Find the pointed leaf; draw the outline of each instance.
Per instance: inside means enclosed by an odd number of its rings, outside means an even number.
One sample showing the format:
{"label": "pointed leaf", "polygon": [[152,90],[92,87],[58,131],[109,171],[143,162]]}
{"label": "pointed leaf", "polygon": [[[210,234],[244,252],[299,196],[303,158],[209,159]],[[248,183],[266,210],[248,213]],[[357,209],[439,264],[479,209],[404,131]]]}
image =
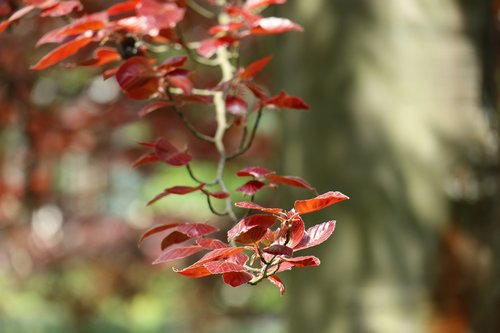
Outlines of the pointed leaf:
{"label": "pointed leaf", "polygon": [[272,275],[267,278],[269,281],[279,288],[280,294],[282,296],[284,295],[285,291],[285,287],[283,283],[280,278],[276,275]]}
{"label": "pointed leaf", "polygon": [[267,66],[272,59],[272,56],[267,56],[252,63],[240,74],[240,78],[243,80],[249,80],[253,78]]}
{"label": "pointed leaf", "polygon": [[203,250],[204,250],[202,246],[196,245],[192,245],[194,246],[179,247],[170,249],[163,252],[153,263],[154,264],[158,264],[167,262],[184,258],[190,256]]}
{"label": "pointed leaf", "polygon": [[256,22],[248,34],[254,35],[259,34],[279,34],[292,31],[303,31],[302,27],[286,18],[270,17],[265,17],[267,18],[262,18]]}
{"label": "pointed leaf", "polygon": [[171,85],[180,89],[181,89],[184,95],[190,95],[193,88],[193,84],[192,83],[188,77],[187,72],[186,72],[179,70],[175,70],[167,75],[167,79]]}
{"label": "pointed leaf", "polygon": [[155,146],[155,152],[163,162],[173,166],[180,166],[188,164],[192,159],[190,155],[184,152],[180,152],[171,144],[166,140],[161,138],[156,141]]}
{"label": "pointed leaf", "polygon": [[113,48],[102,47],[96,49],[93,54],[93,58],[78,64],[80,66],[87,66],[92,67],[101,66],[113,62],[121,60],[120,54]]}
{"label": "pointed leaf", "polygon": [[303,188],[307,189],[311,191],[315,191],[316,189],[306,181],[300,177],[292,176],[269,175],[268,175],[266,178],[269,181],[276,184],[283,184],[296,187]]}
{"label": "pointed leaf", "polygon": [[304,214],[320,210],[325,208],[336,203],[349,199],[349,197],[341,193],[336,191],[336,192],[331,191],[326,193],[325,193],[316,197],[312,199],[304,200],[299,200],[295,201],[294,206],[296,212],[300,214]]}
{"label": "pointed leaf", "polygon": [[132,1],[127,1],[115,4],[108,8],[106,12],[110,16],[121,15],[135,12],[137,6],[140,1],[141,0],[130,0]]}
{"label": "pointed leaf", "polygon": [[267,230],[261,227],[256,226],[249,229],[239,234],[231,240],[233,240],[238,243],[248,245],[256,243],[266,234]]}
{"label": "pointed leaf", "polygon": [[296,251],[312,247],[321,244],[329,238],[333,232],[335,228],[336,222],[334,221],[329,221],[314,226],[308,229],[304,235],[301,241],[295,246],[294,250]]}
{"label": "pointed leaf", "polygon": [[138,158],[132,165],[133,168],[136,168],[141,166],[145,164],[158,162],[161,160],[160,159],[156,153],[152,152],[153,153],[148,153]]}
{"label": "pointed leaf", "polygon": [[203,189],[202,192],[205,193],[205,194],[218,199],[225,199],[229,197],[230,197],[229,193],[222,191],[214,192],[210,192],[206,190]]}
{"label": "pointed leaf", "polygon": [[242,192],[245,195],[252,196],[256,194],[261,188],[265,186],[266,185],[262,182],[257,180],[253,180],[249,181],[235,190],[238,192]]}
{"label": "pointed leaf", "polygon": [[196,191],[201,189],[204,185],[205,184],[199,184],[201,185],[195,187],[187,186],[176,186],[169,188],[165,189],[162,193],[159,194],[147,203],[147,206],[151,205],[157,201],[171,194],[182,195],[188,194]]}
{"label": "pointed leaf", "polygon": [[207,224],[182,224],[177,227],[179,231],[187,235],[192,238],[197,238],[218,231],[219,229],[211,225]]}
{"label": "pointed leaf", "polygon": [[173,268],[174,272],[183,275],[187,277],[195,278],[199,278],[211,275],[213,273],[210,273],[206,267],[202,265],[198,265],[194,266],[192,265],[190,266],[185,268],[181,270],[176,270],[178,269]]}
{"label": "pointed leaf", "polygon": [[226,248],[222,248],[213,250],[210,252],[206,254],[198,261],[192,265],[190,266],[201,265],[209,262],[227,258],[235,255],[243,251],[245,247],[228,247]]}
{"label": "pointed leaf", "polygon": [[236,287],[247,283],[251,281],[253,277],[253,275],[247,272],[229,272],[224,274],[223,275],[223,281],[227,284],[233,287]]}
{"label": "pointed leaf", "polygon": [[302,257],[288,258],[284,257],[283,260],[288,263],[296,267],[300,268],[312,266],[318,266],[320,265],[320,261],[317,257],[311,256],[300,256]]}
{"label": "pointed leaf", "polygon": [[303,110],[307,110],[310,108],[305,101],[298,97],[289,95],[283,91],[277,95],[267,99],[264,101],[264,105],[271,106],[279,108],[283,108]]}
{"label": "pointed leaf", "polygon": [[168,58],[161,63],[158,67],[159,69],[164,70],[171,70],[180,67],[187,61],[188,57],[186,56],[174,56]]}
{"label": "pointed leaf", "polygon": [[206,249],[214,250],[216,249],[227,248],[230,246],[217,239],[207,238],[201,238],[196,241],[196,243]]}
{"label": "pointed leaf", "polygon": [[237,172],[236,175],[242,177],[247,176],[251,176],[255,178],[258,178],[267,176],[274,173],[274,171],[265,168],[259,167],[249,167],[242,169]]}
{"label": "pointed leaf", "polygon": [[185,241],[190,239],[191,238],[187,235],[181,232],[177,231],[174,231],[171,233],[162,240],[161,245],[161,250],[165,250],[166,248],[175,244],[181,243]]}
{"label": "pointed leaf", "polygon": [[148,104],[143,107],[139,112],[139,117],[143,118],[144,117],[150,113],[159,109],[160,109],[172,106],[172,102],[166,101],[161,100],[159,101],[155,101]]}
{"label": "pointed leaf", "polygon": [[208,270],[211,274],[222,274],[230,272],[242,272],[247,271],[245,267],[232,262],[224,261],[212,261],[214,262],[209,262],[204,264],[204,265]]}
{"label": "pointed leaf", "polygon": [[266,7],[270,5],[277,4],[282,4],[286,3],[286,0],[247,0],[243,8],[250,11],[260,9],[263,7]]}
{"label": "pointed leaf", "polygon": [[53,6],[45,9],[41,11],[40,16],[43,17],[58,17],[70,14],[73,10],[79,11],[83,9],[83,8],[82,4],[78,1],[72,0],[68,0],[70,1],[60,2]]}
{"label": "pointed leaf", "polygon": [[43,57],[38,63],[31,67],[31,69],[39,70],[44,69],[53,65],[65,59],[78,52],[82,48],[89,44],[93,39],[90,37],[81,37],[83,38],[78,38],[60,46]]}
{"label": "pointed leaf", "polygon": [[303,238],[305,233],[305,226],[303,221],[301,217],[297,215],[297,216],[293,217],[290,222],[291,224],[289,231],[289,240],[288,245],[293,248],[302,241]]}
{"label": "pointed leaf", "polygon": [[143,242],[143,240],[157,233],[162,232],[169,229],[174,228],[180,225],[179,223],[176,223],[172,224],[165,224],[156,226],[149,229],[142,234],[138,242],[138,246],[139,245]]}
{"label": "pointed leaf", "polygon": [[274,214],[279,214],[284,212],[284,210],[279,208],[266,208],[252,202],[239,202],[235,203],[236,207],[248,209],[252,209],[261,211]]}
{"label": "pointed leaf", "polygon": [[35,6],[31,5],[30,5],[23,7],[18,10],[11,15],[7,20],[0,23],[0,32],[3,32],[11,23],[16,21],[17,20],[18,20],[30,12],[34,9],[35,9]]}
{"label": "pointed leaf", "polygon": [[[250,234],[246,236],[242,239],[257,238],[253,241],[257,241],[264,236],[267,231],[267,228],[271,227],[276,221],[276,217],[272,215],[256,214],[243,219],[239,222],[232,228],[227,233],[228,237],[228,241],[237,240],[241,240],[239,237],[255,227],[263,228],[263,231],[259,230],[255,230]],[[244,242],[245,244],[248,242]]]}

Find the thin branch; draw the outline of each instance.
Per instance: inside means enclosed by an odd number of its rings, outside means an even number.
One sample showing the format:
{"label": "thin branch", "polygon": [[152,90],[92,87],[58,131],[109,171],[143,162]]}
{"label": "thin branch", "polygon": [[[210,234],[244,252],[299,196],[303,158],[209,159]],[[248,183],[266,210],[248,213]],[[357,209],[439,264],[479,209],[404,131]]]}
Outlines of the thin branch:
{"label": "thin branch", "polygon": [[206,184],[206,183],[202,181],[198,178],[195,175],[192,169],[190,164],[186,164],[186,168],[188,172],[190,177],[195,181],[200,184]]}
{"label": "thin branch", "polygon": [[214,208],[212,204],[210,195],[208,194],[206,194],[208,206],[209,206],[210,211],[214,214],[218,216],[225,216],[229,215],[227,211],[222,212],[224,213],[219,212]]}
{"label": "thin branch", "polygon": [[186,2],[189,7],[195,12],[204,17],[210,19],[214,19],[216,18],[216,14],[207,9],[199,4],[194,0],[187,0]]}
{"label": "thin branch", "polygon": [[183,46],[186,51],[188,55],[193,61],[202,65],[213,67],[215,67],[219,65],[217,61],[205,58],[198,55],[189,45],[186,41],[183,33],[179,26],[176,26],[176,32],[181,42],[180,44]]}
{"label": "thin branch", "polygon": [[[172,107],[179,117],[183,122],[187,128],[191,131],[191,133],[201,140],[211,143],[215,143],[215,139],[211,137],[202,133],[195,128],[193,124],[191,124],[183,112],[179,110],[179,109],[175,103],[172,103]],[[172,95],[168,88],[167,88],[166,92],[171,102],[174,102],[173,96]]]}
{"label": "thin branch", "polygon": [[262,109],[261,107],[258,111],[257,116],[248,141],[247,144],[242,147],[237,151],[231,155],[227,156],[226,160],[231,160],[242,155],[243,154],[251,147],[255,138],[256,134],[262,115]]}

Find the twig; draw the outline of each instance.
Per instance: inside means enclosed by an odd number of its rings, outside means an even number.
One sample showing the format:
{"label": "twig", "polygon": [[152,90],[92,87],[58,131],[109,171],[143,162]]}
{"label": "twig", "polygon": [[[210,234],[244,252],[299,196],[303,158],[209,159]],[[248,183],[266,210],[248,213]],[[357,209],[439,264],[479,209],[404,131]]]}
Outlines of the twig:
{"label": "twig", "polygon": [[206,194],[208,206],[209,206],[210,211],[214,214],[218,216],[227,216],[229,212],[225,211],[223,213],[219,212],[214,208],[212,204],[210,195],[208,194]]}
{"label": "twig", "polygon": [[240,149],[231,155],[227,156],[227,158],[226,158],[228,161],[240,156],[246,152],[251,147],[256,135],[257,130],[262,116],[262,108],[259,108],[255,122],[251,132],[250,137],[247,143],[242,148],[240,145]]}

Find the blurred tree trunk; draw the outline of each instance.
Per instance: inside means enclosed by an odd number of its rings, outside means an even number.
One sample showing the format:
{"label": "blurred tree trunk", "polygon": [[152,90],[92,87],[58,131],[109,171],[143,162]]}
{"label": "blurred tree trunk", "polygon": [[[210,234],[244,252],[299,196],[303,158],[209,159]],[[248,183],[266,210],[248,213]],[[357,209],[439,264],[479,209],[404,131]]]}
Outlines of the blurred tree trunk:
{"label": "blurred tree trunk", "polygon": [[[491,187],[476,167],[494,163],[496,139],[491,130],[492,113],[487,116],[481,111],[482,58],[476,51],[480,44],[471,42],[470,27],[481,30],[486,21],[468,16],[489,7],[486,1],[467,2],[468,10],[461,11],[460,3],[452,0],[389,1],[346,0],[291,1],[283,13],[304,26],[306,33],[286,36],[277,65],[282,76],[282,85],[291,93],[302,96],[310,103],[312,112],[305,114],[287,112],[283,117],[284,124],[282,169],[287,173],[303,176],[317,186],[319,191],[338,190],[350,196],[351,200],[328,209],[327,214],[306,217],[306,225],[333,218],[339,222],[331,240],[314,252],[323,260],[321,268],[294,271],[288,284],[291,300],[289,332],[465,332],[472,319],[469,311],[458,311],[458,316],[446,323],[435,309],[441,283],[448,284],[454,269],[446,270],[450,257],[446,249],[454,235],[454,203],[470,203],[486,201],[490,211],[497,188]],[[459,255],[459,273],[471,269],[476,287],[496,274],[491,271],[494,258],[493,247],[482,244],[480,240],[468,238],[466,232],[459,232],[459,244],[465,246],[468,256],[481,256],[464,265]],[[474,296],[462,294],[472,290],[460,284],[443,296],[474,302]],[[490,215],[478,216],[477,211],[467,222],[498,231],[498,227],[486,220]],[[472,278],[470,270],[463,279]]]}

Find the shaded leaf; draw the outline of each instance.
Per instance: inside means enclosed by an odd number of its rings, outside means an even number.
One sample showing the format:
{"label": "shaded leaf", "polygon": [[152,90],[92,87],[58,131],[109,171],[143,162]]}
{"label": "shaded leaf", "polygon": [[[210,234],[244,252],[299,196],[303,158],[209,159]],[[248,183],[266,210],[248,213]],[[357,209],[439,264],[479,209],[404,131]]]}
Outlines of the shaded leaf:
{"label": "shaded leaf", "polygon": [[300,214],[304,214],[320,210],[325,208],[336,203],[349,199],[349,197],[345,195],[340,192],[335,192],[331,191],[326,193],[325,193],[316,197],[312,199],[304,200],[299,200],[295,201],[294,206],[296,212]]}
{"label": "shaded leaf", "polygon": [[228,95],[226,98],[226,111],[231,114],[236,115],[244,115],[246,114],[248,109],[248,105],[246,101],[240,97]]}
{"label": "shaded leaf", "polygon": [[192,238],[197,238],[218,231],[219,229],[211,225],[207,224],[182,224],[177,227],[178,230]]}
{"label": "shaded leaf", "polygon": [[296,251],[312,247],[321,244],[329,238],[333,232],[335,228],[336,222],[334,221],[329,221],[314,226],[308,229],[304,235],[301,241],[295,246],[294,250]]}
{"label": "shaded leaf", "polygon": [[142,155],[132,164],[133,169],[141,166],[145,164],[158,162],[161,161],[157,154],[153,152]]}
{"label": "shaded leaf", "polygon": [[[227,235],[228,237],[228,241],[236,240],[238,242],[246,244],[256,242],[266,234],[268,228],[272,226],[276,221],[276,217],[272,215],[257,214],[245,218],[240,221],[228,231]],[[258,227],[263,230],[253,230],[248,235],[247,232],[256,227]]]}
{"label": "shaded leaf", "polygon": [[242,192],[244,195],[253,196],[257,192],[263,187],[266,185],[262,182],[257,180],[253,180],[249,181],[235,190],[238,192]]}
{"label": "shaded leaf", "polygon": [[190,256],[203,250],[204,250],[204,248],[198,245],[192,245],[194,246],[179,247],[170,249],[163,252],[153,263],[154,264],[166,263],[167,262],[184,258]]}
{"label": "shaded leaf", "polygon": [[157,201],[171,194],[182,195],[188,194],[199,190],[205,185],[203,184],[199,184],[201,185],[195,187],[187,186],[176,186],[169,188],[166,189],[161,193],[156,196],[146,204],[149,205],[147,206],[151,205]]}
{"label": "shaded leaf", "polygon": [[55,49],[43,57],[38,63],[31,67],[31,69],[39,70],[44,69],[53,65],[65,59],[78,52],[82,48],[89,44],[92,40],[92,37],[81,37],[83,38],[78,38],[64,44]]}
{"label": "shaded leaf", "polygon": [[284,295],[285,291],[285,287],[283,283],[280,278],[276,275],[272,275],[267,278],[269,281],[279,288],[280,294],[282,296]]}
{"label": "shaded leaf", "polygon": [[177,88],[181,89],[184,95],[190,95],[193,88],[193,84],[192,83],[188,77],[188,72],[184,70],[178,69],[169,73],[166,77],[170,84]]}
{"label": "shaded leaf", "polygon": [[256,243],[266,234],[267,230],[261,227],[256,226],[248,229],[245,231],[239,234],[233,239],[230,239],[238,243],[247,245]]}
{"label": "shaded leaf", "polygon": [[162,240],[161,245],[161,250],[165,250],[166,248],[175,244],[181,243],[185,241],[190,239],[191,238],[187,235],[181,232],[177,231],[174,231],[171,233]]}
{"label": "shaded leaf", "polygon": [[162,108],[173,106],[171,102],[167,101],[159,100],[161,101],[156,101],[146,104],[139,112],[139,117],[143,118],[144,117],[150,113]]}
{"label": "shaded leaf", "polygon": [[139,239],[138,244],[140,245],[143,241],[145,239],[150,236],[160,232],[162,232],[169,229],[174,228],[180,225],[179,223],[175,223],[173,224],[165,224],[156,226],[149,229],[143,233]]}
{"label": "shaded leaf", "polygon": [[296,187],[303,188],[313,191],[317,190],[316,189],[306,181],[303,179],[299,177],[293,176],[286,176],[274,175],[273,174],[266,176],[267,180],[276,184],[283,184]]}
{"label": "shaded leaf", "polygon": [[164,138],[161,138],[156,141],[155,146],[155,152],[163,162],[173,166],[180,166],[188,164],[192,159],[190,155],[185,152],[180,152],[171,144]]}
{"label": "shaded leaf", "polygon": [[202,192],[212,197],[219,199],[225,199],[229,197],[230,195],[229,193],[221,191],[214,192],[210,192],[204,189],[203,188]]}
{"label": "shaded leaf", "polygon": [[118,83],[123,91],[132,99],[146,99],[158,91],[159,87],[159,79],[157,78],[149,60],[144,57],[136,56],[129,59],[120,66],[115,75]]}
{"label": "shaded leaf", "polygon": [[265,252],[272,255],[280,255],[289,256],[289,257],[293,255],[293,249],[287,246],[281,245],[276,244],[265,248],[262,250]]}
{"label": "shaded leaf", "polygon": [[223,281],[227,284],[233,287],[236,287],[247,283],[251,281],[253,277],[253,275],[247,272],[229,272],[224,274],[223,275]]}
{"label": "shaded leaf", "polygon": [[282,91],[277,95],[269,98],[264,101],[264,105],[271,106],[279,108],[283,108],[303,110],[307,110],[310,108],[305,101],[298,97],[289,95],[286,92]]}

